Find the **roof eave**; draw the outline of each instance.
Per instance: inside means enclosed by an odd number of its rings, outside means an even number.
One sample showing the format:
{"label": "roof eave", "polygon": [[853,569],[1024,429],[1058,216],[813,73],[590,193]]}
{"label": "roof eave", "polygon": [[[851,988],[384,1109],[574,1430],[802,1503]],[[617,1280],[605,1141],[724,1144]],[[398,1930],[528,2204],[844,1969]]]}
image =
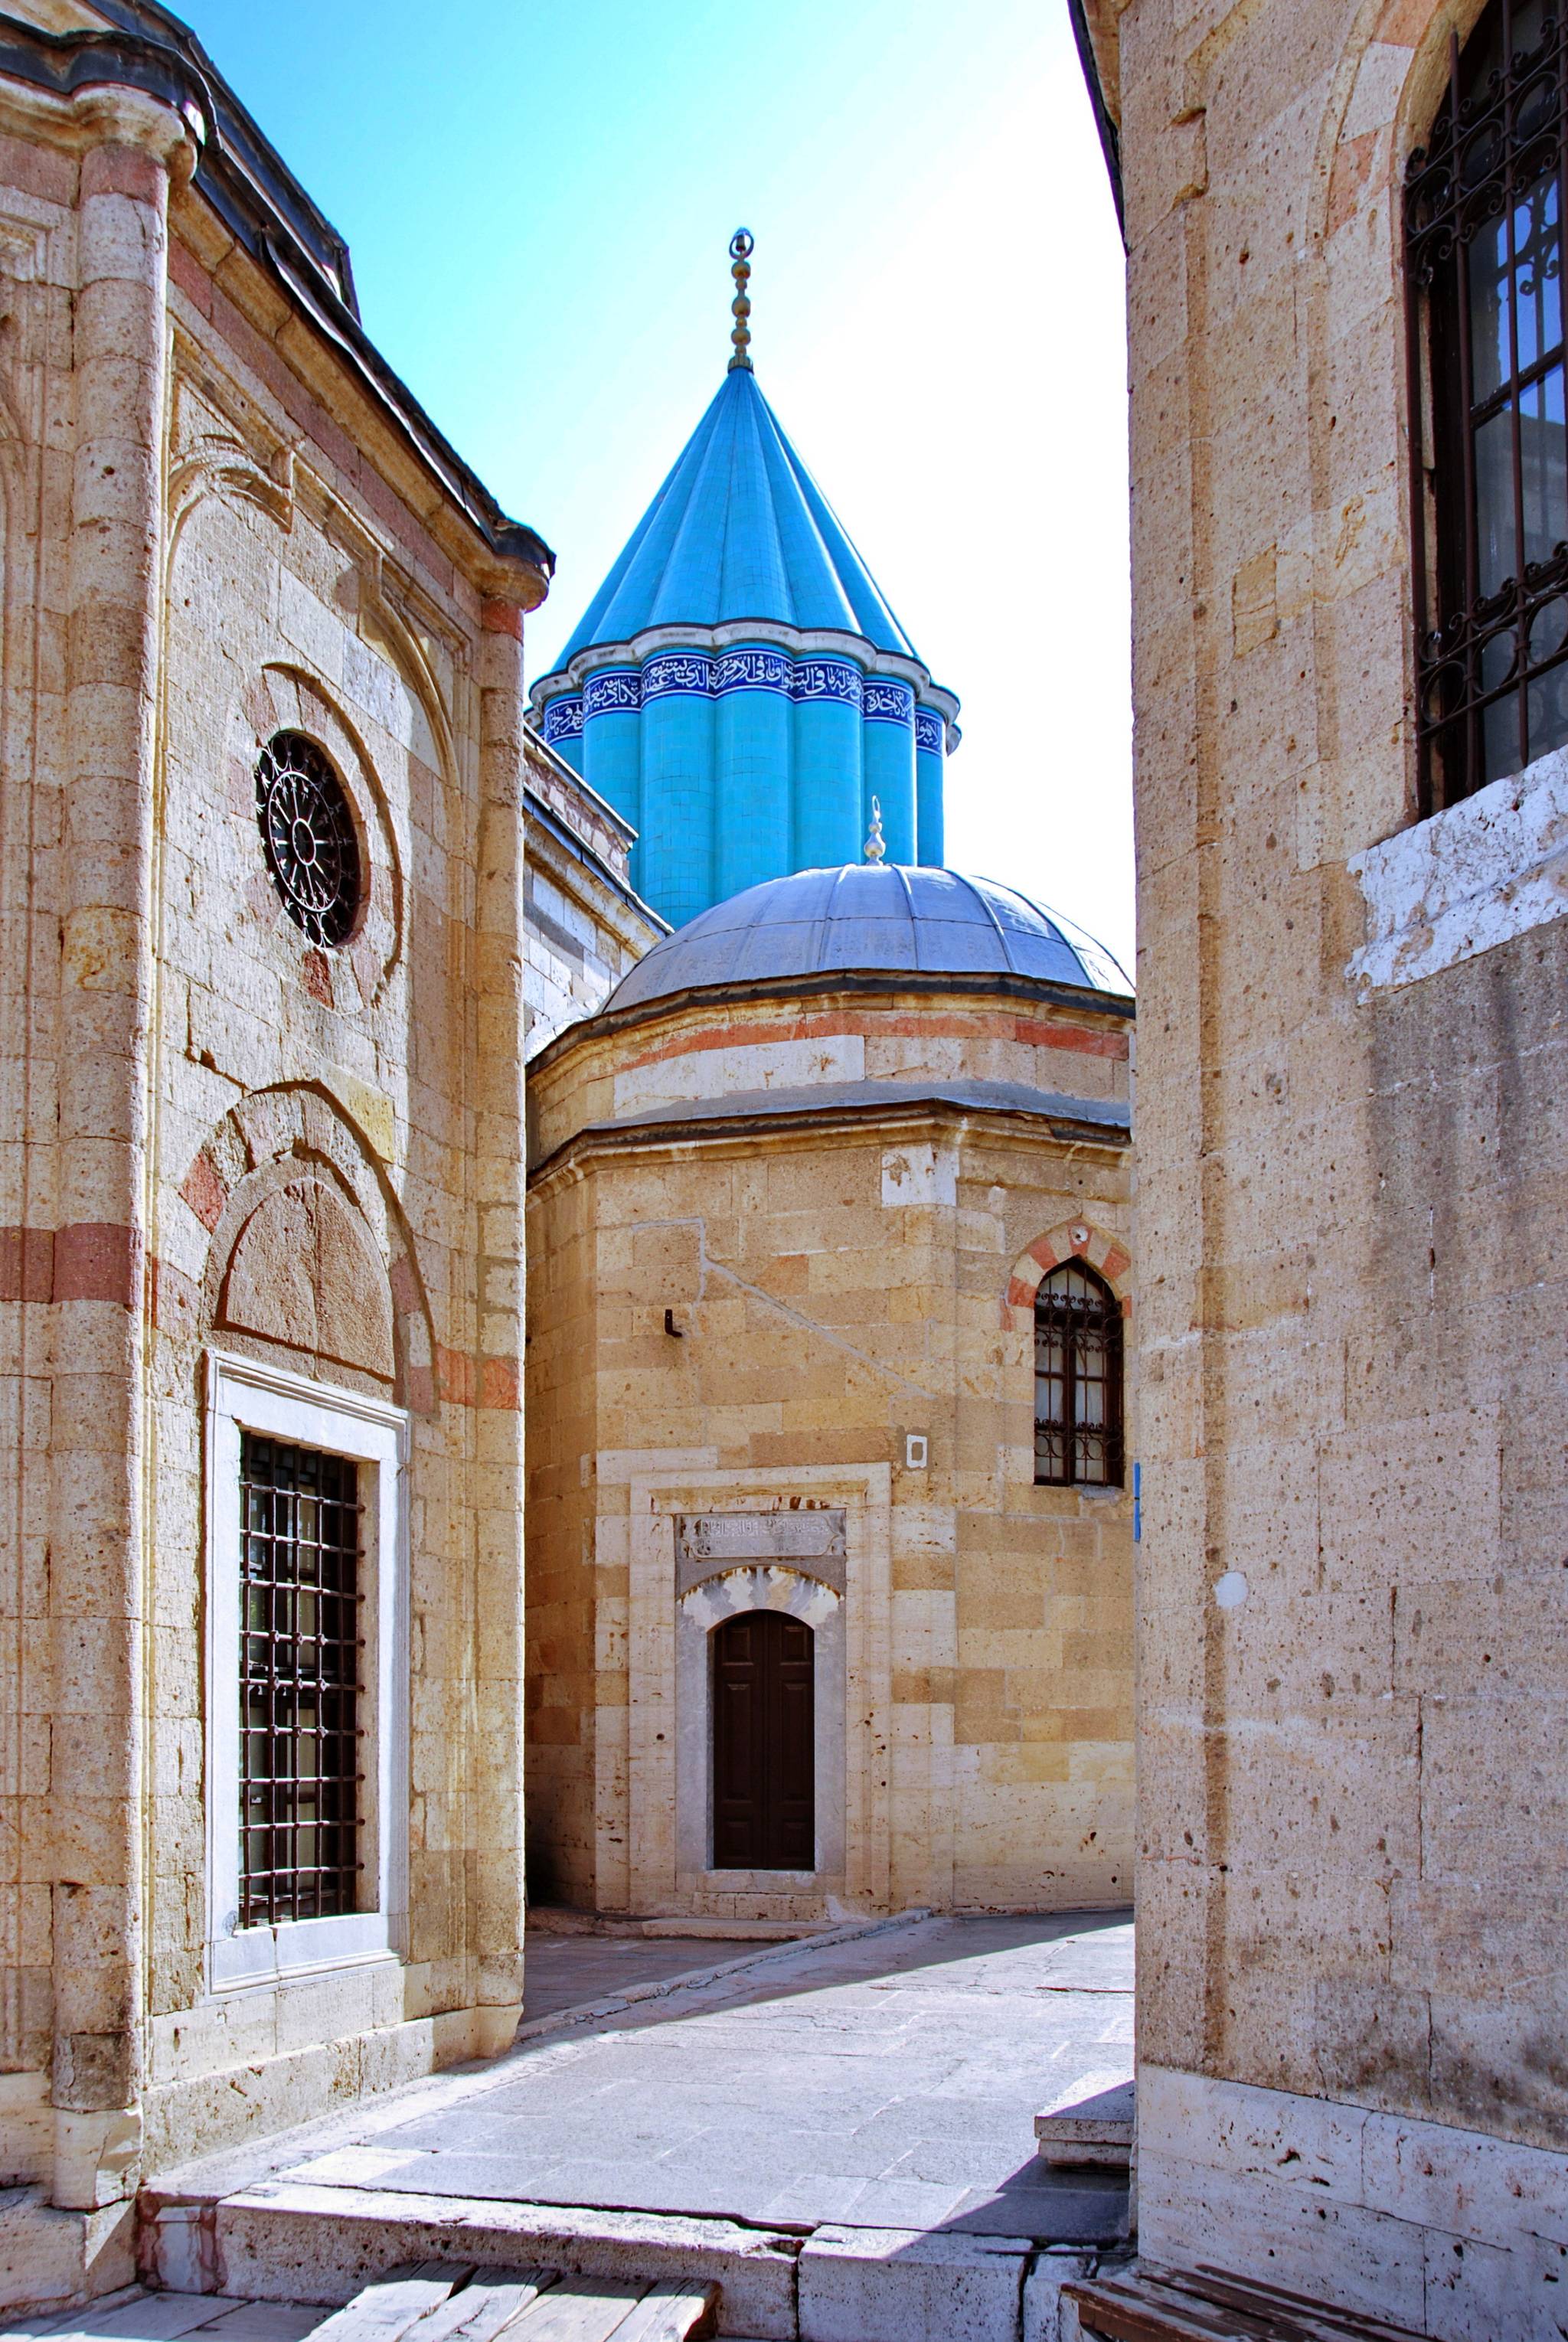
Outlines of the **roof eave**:
{"label": "roof eave", "polygon": [[1116,8],[1105,0],[1068,0],[1069,14],[1110,182],[1119,225],[1125,240],[1125,219],[1117,100],[1118,18]]}
{"label": "roof eave", "polygon": [[507,515],[477,475],[449,443],[374,345],[359,319],[347,245],[330,225],[227,85],[194,34],[155,0],[93,0],[109,24],[103,31],[55,32],[0,13],[0,76],[67,101],[87,88],[119,85],[140,90],[182,114],[197,139],[197,161],[191,186],[249,256],[345,359],[494,560],[527,573],[514,581],[525,608],[544,600],[554,565],[554,553],[534,531]]}
{"label": "roof eave", "polygon": [[[683,1113],[679,1106],[648,1116],[586,1125],[528,1166],[528,1186],[534,1191],[587,1155],[638,1148],[664,1148],[743,1143],[768,1136],[789,1138],[833,1130],[924,1126],[936,1120],[1016,1126],[1036,1138],[1041,1132],[1078,1153],[1095,1148],[1114,1158],[1131,1145],[1130,1117],[1112,1119],[1093,1103],[1040,1092],[1033,1100],[992,1100],[964,1095],[963,1084],[889,1085],[885,1096],[848,1102],[824,1096],[818,1104],[804,1095],[775,1097],[764,1108],[752,1100],[714,1101],[715,1111]],[[873,1092],[876,1085],[851,1085]]]}

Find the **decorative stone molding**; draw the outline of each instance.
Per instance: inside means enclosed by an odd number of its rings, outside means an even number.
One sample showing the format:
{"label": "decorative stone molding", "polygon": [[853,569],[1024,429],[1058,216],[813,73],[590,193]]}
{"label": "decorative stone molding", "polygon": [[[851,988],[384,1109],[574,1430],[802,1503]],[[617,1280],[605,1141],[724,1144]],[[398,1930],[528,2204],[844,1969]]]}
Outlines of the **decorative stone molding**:
{"label": "decorative stone molding", "polygon": [[320,1177],[288,1178],[265,1194],[239,1232],[223,1279],[219,1313],[222,1325],[391,1381],[394,1371],[392,1307],[385,1265],[371,1248],[368,1231],[358,1215]]}
{"label": "decorative stone molding", "polygon": [[704,1582],[747,1571],[765,1573],[774,1566],[843,1593],[845,1585],[847,1540],[845,1515],[842,1507],[807,1506],[675,1516],[676,1592],[683,1599]]}
{"label": "decorative stone molding", "polygon": [[704,1580],[679,1598],[682,1615],[706,1633],[727,1617],[758,1610],[775,1610],[817,1626],[834,1615],[844,1596],[823,1580],[787,1566],[774,1564],[754,1567],[738,1566]]}
{"label": "decorative stone molding", "polygon": [[281,662],[269,666],[245,694],[235,724],[240,736],[230,775],[236,807],[254,812],[255,766],[262,749],[276,731],[297,731],[318,743],[330,757],[351,800],[365,876],[365,899],[355,929],[341,950],[323,954],[280,915],[275,923],[277,946],[311,991],[325,991],[334,1006],[352,1014],[379,1003],[401,960],[404,946],[404,886],[402,858],[388,800],[361,734],[319,683],[298,668]]}
{"label": "decorative stone molding", "polygon": [[[206,1977],[209,1992],[273,1982],[288,1974],[394,1957],[405,1947],[408,1902],[409,1620],[406,1414],[385,1402],[289,1373],[268,1362],[209,1351],[206,1361],[206,1744],[207,1768]],[[360,1837],[365,1898],[357,1910],[342,1916],[239,1927],[240,1708],[237,1692],[242,1631],[240,1463],[243,1429],[350,1456],[359,1464],[363,1550]]]}
{"label": "decorative stone molding", "polygon": [[[195,1270],[191,1332],[222,1329],[225,1345],[265,1358],[280,1356],[297,1371],[325,1368],[336,1379],[384,1394],[389,1382],[398,1400],[417,1414],[434,1410],[440,1359],[409,1231],[372,1147],[335,1100],[311,1085],[254,1093],[237,1103],[200,1149],[181,1187],[184,1202],[204,1233],[205,1268]],[[288,1227],[308,1234],[319,1268],[324,1244],[334,1274],[303,1292],[300,1262],[271,1279],[265,1311],[251,1306],[246,1247],[269,1242],[281,1228],[266,1216],[281,1212]],[[365,1276],[374,1266],[380,1277],[375,1291],[345,1282],[352,1272]]]}
{"label": "decorative stone molding", "polygon": [[[891,1471],[886,1464],[727,1471],[655,1451],[639,1454],[628,1476],[630,1579],[626,1628],[629,1677],[624,1895],[627,1907],[651,1911],[697,1910],[716,1891],[788,1897],[843,1897],[877,1909],[886,1905],[891,1857],[885,1748],[891,1686]],[[812,1875],[711,1871],[709,1635],[724,1618],[751,1608],[779,1609],[810,1625],[814,1636],[817,1861]],[[808,1576],[809,1556],[742,1563],[678,1596],[675,1544],[681,1517],[751,1515],[764,1522],[826,1516],[843,1515],[844,1593]]]}

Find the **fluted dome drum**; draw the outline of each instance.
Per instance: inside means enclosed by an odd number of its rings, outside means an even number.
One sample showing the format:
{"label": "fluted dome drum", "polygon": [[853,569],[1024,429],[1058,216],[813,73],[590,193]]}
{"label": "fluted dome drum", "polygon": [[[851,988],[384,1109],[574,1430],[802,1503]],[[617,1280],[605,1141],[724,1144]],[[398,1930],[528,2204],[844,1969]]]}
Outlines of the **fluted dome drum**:
{"label": "fluted dome drum", "polygon": [[623,980],[607,1005],[614,1011],[708,988],[840,972],[1024,977],[1125,998],[1133,987],[1113,956],[1071,923],[996,882],[924,866],[865,863],[803,871],[760,884],[709,908],[655,946]]}

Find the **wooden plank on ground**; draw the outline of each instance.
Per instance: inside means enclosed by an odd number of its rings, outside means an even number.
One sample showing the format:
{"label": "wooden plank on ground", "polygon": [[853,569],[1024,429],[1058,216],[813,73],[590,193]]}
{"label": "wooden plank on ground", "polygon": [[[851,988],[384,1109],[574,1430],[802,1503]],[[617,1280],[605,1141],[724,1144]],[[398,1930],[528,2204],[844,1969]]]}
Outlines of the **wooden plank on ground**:
{"label": "wooden plank on ground", "polygon": [[695,2342],[714,2333],[721,2288],[715,2282],[704,2285],[659,2286],[647,2294],[613,2331],[613,2342]]}
{"label": "wooden plank on ground", "polygon": [[584,2277],[564,2277],[535,2300],[505,2331],[506,2342],[609,2342],[632,2309],[649,2289],[646,2280],[625,2282]]}
{"label": "wooden plank on ground", "polygon": [[477,2271],[470,2282],[427,2313],[404,2338],[404,2342],[494,2342],[547,2288],[556,2281],[558,2271],[541,2268],[484,2268]]}
{"label": "wooden plank on ground", "polygon": [[1415,2342],[1405,2329],[1342,2313],[1265,2288],[1243,2285],[1211,2270],[1166,2279],[1142,2269],[1129,2276],[1071,2281],[1063,2287],[1063,2297],[1074,2303],[1084,2333],[1103,2342]]}
{"label": "wooden plank on ground", "polygon": [[472,2264],[426,2262],[395,2268],[365,2288],[348,2304],[315,2330],[321,2342],[399,2342],[429,2312],[440,2305],[472,2274]]}

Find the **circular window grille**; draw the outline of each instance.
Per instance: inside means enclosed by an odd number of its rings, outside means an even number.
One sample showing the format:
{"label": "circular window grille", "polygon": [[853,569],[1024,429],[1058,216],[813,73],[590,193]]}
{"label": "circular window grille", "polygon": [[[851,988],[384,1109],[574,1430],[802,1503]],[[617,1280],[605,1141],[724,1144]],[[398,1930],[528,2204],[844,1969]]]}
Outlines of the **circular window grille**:
{"label": "circular window grille", "polygon": [[329,947],[342,944],[353,928],[362,898],[360,854],[347,796],[329,760],[316,744],[301,735],[284,731],[275,736],[263,751],[255,769],[257,818],[268,869],[287,914],[314,943]]}

